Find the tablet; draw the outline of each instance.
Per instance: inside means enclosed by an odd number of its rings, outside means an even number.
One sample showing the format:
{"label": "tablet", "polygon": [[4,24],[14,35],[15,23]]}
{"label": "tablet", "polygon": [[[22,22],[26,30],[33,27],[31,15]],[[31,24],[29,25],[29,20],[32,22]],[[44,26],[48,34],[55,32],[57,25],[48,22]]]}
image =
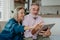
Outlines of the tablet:
{"label": "tablet", "polygon": [[49,27],[51,29],[55,24],[56,23],[51,23],[53,24],[45,24],[42,29],[44,31],[46,31]]}
{"label": "tablet", "polygon": [[40,29],[34,30],[38,27],[36,26],[31,32],[33,36],[37,31],[43,30],[44,31],[46,31],[49,27],[51,29],[55,24],[56,23],[51,23],[53,24],[44,24],[46,25],[42,26],[42,29],[38,30]]}

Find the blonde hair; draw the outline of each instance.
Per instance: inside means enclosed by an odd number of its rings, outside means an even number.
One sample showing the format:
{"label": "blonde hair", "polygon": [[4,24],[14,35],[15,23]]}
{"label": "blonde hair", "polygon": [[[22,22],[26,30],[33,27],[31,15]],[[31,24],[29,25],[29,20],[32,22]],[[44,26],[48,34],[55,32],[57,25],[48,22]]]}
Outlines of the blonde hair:
{"label": "blonde hair", "polygon": [[23,6],[21,6],[17,7],[14,11],[13,17],[16,21],[18,16],[18,11],[22,9],[24,9],[25,10]]}

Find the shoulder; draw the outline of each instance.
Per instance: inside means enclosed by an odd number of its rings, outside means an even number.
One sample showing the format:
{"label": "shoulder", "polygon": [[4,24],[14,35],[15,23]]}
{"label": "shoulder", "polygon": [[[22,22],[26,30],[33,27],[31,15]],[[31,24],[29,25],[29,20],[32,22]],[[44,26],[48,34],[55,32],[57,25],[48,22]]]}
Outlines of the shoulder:
{"label": "shoulder", "polygon": [[13,25],[11,24],[14,24],[14,19],[12,18],[6,23],[5,28],[9,28]]}
{"label": "shoulder", "polygon": [[11,20],[10,18],[8,22],[10,22],[14,21],[14,18],[11,18]]}
{"label": "shoulder", "polygon": [[10,19],[8,20],[10,21],[7,21],[6,25],[9,25],[14,23],[14,19],[12,18]]}
{"label": "shoulder", "polygon": [[29,14],[24,16],[24,20],[28,20],[30,18]]}
{"label": "shoulder", "polygon": [[43,22],[44,22],[43,17],[42,18],[39,14],[38,17],[38,19]]}
{"label": "shoulder", "polygon": [[15,21],[14,20],[12,17],[11,20],[10,18],[8,22],[7,20],[7,23],[11,23]]}
{"label": "shoulder", "polygon": [[13,20],[15,19],[11,18],[5,23],[9,23],[13,21],[15,21]]}
{"label": "shoulder", "polygon": [[29,14],[24,17],[26,18],[30,17],[29,16]]}
{"label": "shoulder", "polygon": [[23,25],[27,25],[29,21],[29,14],[25,16],[23,22],[22,21]]}
{"label": "shoulder", "polygon": [[38,18],[42,19],[44,18],[39,15],[38,16],[38,17]]}

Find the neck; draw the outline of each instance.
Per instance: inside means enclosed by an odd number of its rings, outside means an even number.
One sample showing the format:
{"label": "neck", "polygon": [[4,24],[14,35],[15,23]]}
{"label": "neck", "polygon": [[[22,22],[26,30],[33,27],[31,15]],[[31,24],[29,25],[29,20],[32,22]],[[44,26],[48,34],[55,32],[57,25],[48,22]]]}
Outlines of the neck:
{"label": "neck", "polygon": [[19,24],[21,20],[17,19],[17,21]]}
{"label": "neck", "polygon": [[22,26],[22,20],[17,20],[19,25],[21,24]]}

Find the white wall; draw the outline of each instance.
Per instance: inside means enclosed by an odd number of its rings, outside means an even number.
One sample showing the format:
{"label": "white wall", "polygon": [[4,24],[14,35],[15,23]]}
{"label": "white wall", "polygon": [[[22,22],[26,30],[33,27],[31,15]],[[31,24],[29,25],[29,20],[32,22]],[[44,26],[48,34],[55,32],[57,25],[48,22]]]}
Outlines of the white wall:
{"label": "white wall", "polygon": [[[37,4],[38,2],[40,4],[41,2],[41,6],[40,10],[41,8],[40,12],[43,14],[47,14],[48,13],[53,14],[57,14],[57,10],[58,10],[60,15],[60,7],[59,3],[60,5],[60,0],[42,0],[40,1],[38,0]],[[56,2],[57,5],[55,5]],[[51,2],[53,3],[50,3]],[[49,5],[48,6],[48,4],[49,4]],[[53,4],[54,4],[54,5],[53,6]]]}
{"label": "white wall", "polygon": [[60,15],[60,6],[42,6],[40,11],[42,12],[40,13],[45,13],[45,14],[50,13],[53,14],[51,13],[56,14],[57,14],[57,10],[58,10]]}
{"label": "white wall", "polygon": [[56,5],[60,5],[60,0],[41,0],[42,2],[41,1],[42,5],[43,6],[51,6]]}
{"label": "white wall", "polygon": [[9,10],[10,6],[9,8],[10,4],[9,5],[10,1],[11,0],[4,0],[4,4],[3,11],[3,16],[2,14],[3,18],[4,19],[0,20],[1,21],[7,21],[10,17],[10,13],[9,15],[10,10],[9,12],[10,8]]}
{"label": "white wall", "polygon": [[4,0],[3,11],[3,16],[2,14],[3,18],[4,19],[0,20],[1,21],[8,21],[10,19],[11,15],[11,10],[14,10],[14,0]]}
{"label": "white wall", "polygon": [[[36,1],[37,3],[41,4],[41,9],[40,11],[42,14],[47,14],[47,13],[50,13],[50,14],[57,14],[57,10],[59,11],[59,14],[60,14],[60,5],[59,5],[60,4],[60,0],[41,0],[41,1],[40,0]],[[57,3],[55,4],[55,3]],[[54,5],[53,5],[54,4]],[[56,5],[57,4],[57,5]]]}
{"label": "white wall", "polygon": [[60,18],[43,18],[45,23],[49,23],[47,24],[52,23],[57,23],[53,26],[55,27],[52,27],[51,31],[53,36],[54,35],[60,35]]}

